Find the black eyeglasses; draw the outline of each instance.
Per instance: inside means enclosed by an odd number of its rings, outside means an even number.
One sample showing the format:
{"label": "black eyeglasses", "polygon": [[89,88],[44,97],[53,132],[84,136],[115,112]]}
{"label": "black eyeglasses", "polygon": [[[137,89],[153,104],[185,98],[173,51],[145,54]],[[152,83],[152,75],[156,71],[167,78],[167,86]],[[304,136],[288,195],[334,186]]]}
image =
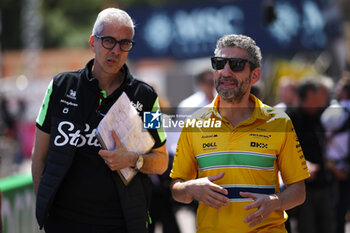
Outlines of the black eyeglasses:
{"label": "black eyeglasses", "polygon": [[244,70],[245,66],[246,63],[248,62],[251,66],[251,70],[254,70],[256,67],[256,65],[246,59],[238,58],[229,58],[217,57],[213,57],[211,58],[212,68],[216,70],[220,70],[224,69],[224,65],[225,66],[228,60],[229,64],[229,65],[232,71],[237,72]]}
{"label": "black eyeglasses", "polygon": [[121,51],[127,52],[131,50],[135,44],[135,42],[131,40],[125,39],[119,40],[119,41],[114,38],[110,36],[103,36],[95,35],[95,37],[102,40],[102,46],[106,49],[111,50],[119,43]]}

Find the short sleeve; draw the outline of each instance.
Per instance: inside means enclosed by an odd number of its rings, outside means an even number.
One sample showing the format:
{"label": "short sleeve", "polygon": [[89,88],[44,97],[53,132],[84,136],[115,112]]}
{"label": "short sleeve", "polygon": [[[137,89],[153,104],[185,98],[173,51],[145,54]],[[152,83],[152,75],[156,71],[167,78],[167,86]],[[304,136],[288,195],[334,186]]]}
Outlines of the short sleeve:
{"label": "short sleeve", "polygon": [[290,119],[287,122],[284,143],[278,156],[278,164],[284,184],[290,184],[298,182],[307,178],[310,176],[306,163],[306,161],[302,149],[292,123]]}
{"label": "short sleeve", "polygon": [[53,93],[53,81],[51,81],[46,91],[45,98],[44,96],[43,102],[39,111],[39,113],[36,120],[36,126],[41,130],[47,133],[50,133],[50,119],[51,113],[50,115],[51,110],[51,106],[50,104],[52,99]]}
{"label": "short sleeve", "polygon": [[174,158],[173,167],[169,176],[173,179],[179,178],[185,180],[189,180],[194,179],[197,177],[197,173],[198,167],[197,161],[193,152],[192,139],[192,134],[190,131],[186,130],[182,130],[178,142]]}
{"label": "short sleeve", "polygon": [[[166,140],[167,137],[163,127],[162,120],[161,123],[161,127],[158,129],[150,129],[149,131],[154,139],[155,140],[155,144],[153,148],[157,148],[165,144]],[[160,109],[158,97],[157,97],[154,102],[152,108],[151,112],[156,112],[157,110],[159,111]]]}

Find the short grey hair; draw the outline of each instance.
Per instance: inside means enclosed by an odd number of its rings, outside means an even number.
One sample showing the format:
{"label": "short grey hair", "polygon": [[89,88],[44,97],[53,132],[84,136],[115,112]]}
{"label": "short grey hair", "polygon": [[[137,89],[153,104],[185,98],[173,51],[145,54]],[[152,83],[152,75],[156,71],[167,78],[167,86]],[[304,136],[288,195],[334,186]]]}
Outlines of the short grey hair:
{"label": "short grey hair", "polygon": [[214,54],[217,55],[220,49],[227,47],[236,47],[244,49],[247,51],[247,60],[248,60],[253,63],[256,67],[261,67],[262,57],[260,49],[256,44],[254,40],[251,38],[247,36],[243,35],[232,34],[228,34],[221,37],[217,42]]}
{"label": "short grey hair", "polygon": [[107,8],[100,12],[98,15],[93,28],[92,31],[92,35],[99,35],[103,32],[104,23],[111,22],[116,22],[130,27],[132,30],[133,36],[134,34],[134,30],[135,26],[133,21],[129,15],[128,13],[123,10],[116,8]]}

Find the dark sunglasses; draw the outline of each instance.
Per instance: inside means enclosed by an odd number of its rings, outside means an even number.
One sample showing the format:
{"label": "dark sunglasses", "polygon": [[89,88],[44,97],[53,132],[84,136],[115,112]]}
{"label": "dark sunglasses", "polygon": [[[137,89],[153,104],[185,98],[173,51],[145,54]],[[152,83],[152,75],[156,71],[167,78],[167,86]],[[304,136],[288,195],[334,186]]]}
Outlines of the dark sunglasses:
{"label": "dark sunglasses", "polygon": [[119,40],[119,41],[110,36],[103,36],[95,35],[95,37],[102,40],[102,46],[106,49],[111,50],[119,43],[121,51],[127,52],[131,50],[135,44],[135,42],[131,40],[125,39]]}
{"label": "dark sunglasses", "polygon": [[216,70],[220,70],[224,69],[224,65],[225,66],[228,60],[229,64],[229,65],[232,71],[237,72],[244,70],[245,66],[246,63],[248,62],[251,66],[251,70],[253,70],[257,67],[254,64],[246,59],[238,58],[229,58],[217,57],[213,57],[211,58],[212,68]]}

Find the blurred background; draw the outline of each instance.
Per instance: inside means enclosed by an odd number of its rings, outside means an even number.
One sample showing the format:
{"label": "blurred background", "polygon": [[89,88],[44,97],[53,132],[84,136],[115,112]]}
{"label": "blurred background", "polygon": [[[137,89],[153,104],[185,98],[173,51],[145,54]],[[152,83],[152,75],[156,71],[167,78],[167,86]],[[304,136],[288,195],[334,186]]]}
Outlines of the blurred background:
{"label": "blurred background", "polygon": [[[260,98],[270,106],[278,103],[277,88],[280,78],[287,75],[300,79],[309,75],[319,74],[326,75],[336,83],[345,71],[349,69],[350,31],[350,1],[346,0],[217,0],[213,1],[197,0],[94,0],[75,1],[69,0],[1,0],[0,5],[0,171],[0,188],[7,198],[2,205],[3,221],[5,232],[37,232],[36,226],[24,228],[28,219],[35,222],[33,213],[34,199],[31,189],[30,170],[30,155],[34,137],[35,121],[47,87],[53,76],[60,72],[83,68],[93,55],[88,46],[88,40],[98,12],[107,7],[118,7],[127,11],[136,23],[135,36],[136,45],[130,53],[127,63],[136,77],[153,85],[164,100],[164,106],[176,109],[181,100],[196,92],[195,75],[206,69],[211,69],[210,58],[213,54],[217,39],[227,33],[245,34],[252,37],[261,48],[263,57],[262,77],[258,84]],[[15,193],[13,186],[18,187]]]}

